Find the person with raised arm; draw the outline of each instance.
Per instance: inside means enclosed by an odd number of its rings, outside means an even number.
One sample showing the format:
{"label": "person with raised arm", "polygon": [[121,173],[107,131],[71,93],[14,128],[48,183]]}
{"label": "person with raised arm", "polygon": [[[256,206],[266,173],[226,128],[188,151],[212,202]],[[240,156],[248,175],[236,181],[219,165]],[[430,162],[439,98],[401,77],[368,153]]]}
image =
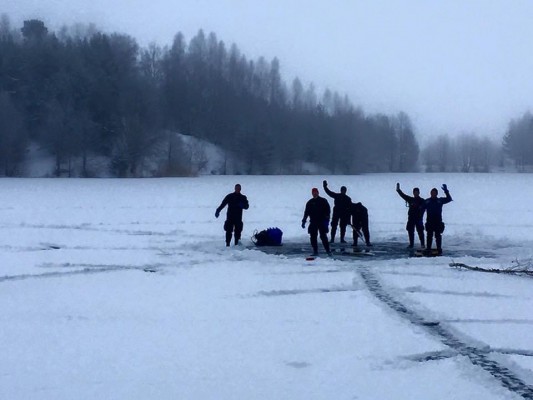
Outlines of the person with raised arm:
{"label": "person with raised arm", "polygon": [[400,188],[400,183],[396,183],[396,191],[405,202],[408,207],[408,218],[406,226],[406,229],[408,233],[409,243],[408,248],[414,248],[414,234],[416,230],[422,248],[425,248],[424,227],[423,218],[425,210],[424,205],[425,199],[420,196],[420,191],[418,187],[413,188],[413,196],[406,195]]}
{"label": "person with raised arm", "polygon": [[330,243],[334,243],[337,227],[338,225],[340,228],[340,243],[346,243],[345,239],[346,229],[350,222],[350,211],[352,201],[350,197],[346,194],[347,190],[346,186],[341,186],[340,193],[333,192],[328,188],[328,184],[325,179],[323,182],[323,187],[326,193],[329,196],[334,199],[333,216],[331,220],[331,238]]}
{"label": "person with raised arm", "polygon": [[424,201],[424,207],[426,214],[426,222],[425,227],[427,235],[426,247],[427,252],[431,252],[433,236],[435,236],[436,247],[438,255],[442,255],[442,233],[444,232],[445,226],[442,217],[442,207],[453,200],[450,194],[446,184],[442,184],[442,188],[445,194],[445,197],[438,197],[438,190],[435,188],[431,189],[429,198]]}

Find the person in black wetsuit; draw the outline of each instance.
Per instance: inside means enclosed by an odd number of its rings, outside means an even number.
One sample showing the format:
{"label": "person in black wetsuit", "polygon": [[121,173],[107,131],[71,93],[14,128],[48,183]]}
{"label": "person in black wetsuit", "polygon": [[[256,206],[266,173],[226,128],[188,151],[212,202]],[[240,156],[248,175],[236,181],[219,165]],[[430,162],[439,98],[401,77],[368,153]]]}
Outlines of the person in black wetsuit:
{"label": "person in black wetsuit", "polygon": [[400,197],[405,201],[409,208],[408,211],[408,221],[407,219],[406,229],[408,233],[409,241],[409,248],[414,248],[414,233],[416,229],[420,242],[422,248],[425,248],[424,229],[423,217],[425,210],[424,205],[425,199],[420,196],[420,191],[418,187],[413,188],[413,196],[406,195],[400,188],[400,184],[396,183],[396,190]]}
{"label": "person in black wetsuit", "polygon": [[354,247],[358,245],[358,239],[360,236],[364,238],[366,246],[371,246],[369,228],[368,211],[366,207],[362,205],[359,201],[358,203],[352,203],[351,208],[352,223],[353,233],[353,245]]}
{"label": "person in black wetsuit", "polygon": [[331,222],[331,238],[330,243],[334,243],[337,228],[340,224],[340,243],[346,243],[345,239],[346,227],[350,224],[351,206],[352,202],[350,197],[346,194],[347,190],[346,186],[341,186],[340,193],[336,193],[330,190],[329,190],[327,181],[323,180],[323,187],[328,196],[334,199],[333,216]]}
{"label": "person in black wetsuit", "polygon": [[424,208],[426,212],[426,222],[425,227],[427,234],[426,248],[429,253],[431,249],[433,238],[434,235],[438,254],[442,255],[442,236],[445,226],[442,219],[442,207],[453,200],[449,192],[446,184],[442,184],[442,188],[445,193],[445,197],[438,197],[438,190],[434,187],[429,194],[432,196],[424,201]]}
{"label": "person in black wetsuit", "polygon": [[308,229],[311,245],[313,249],[313,255],[318,255],[318,242],[317,237],[320,233],[320,238],[327,254],[331,255],[330,247],[327,236],[331,209],[327,200],[319,196],[319,192],[317,188],[312,188],[312,197],[306,204],[301,226],[305,229],[307,218],[309,217],[310,221]]}
{"label": "person in black wetsuit", "polygon": [[222,209],[227,205],[228,207],[226,220],[224,224],[224,229],[226,233],[226,246],[230,246],[233,231],[234,233],[235,245],[238,245],[241,237],[241,233],[243,229],[243,223],[242,218],[243,210],[247,210],[249,207],[249,203],[247,197],[241,193],[241,184],[235,184],[235,191],[225,196],[222,202],[215,212],[215,217],[218,218]]}

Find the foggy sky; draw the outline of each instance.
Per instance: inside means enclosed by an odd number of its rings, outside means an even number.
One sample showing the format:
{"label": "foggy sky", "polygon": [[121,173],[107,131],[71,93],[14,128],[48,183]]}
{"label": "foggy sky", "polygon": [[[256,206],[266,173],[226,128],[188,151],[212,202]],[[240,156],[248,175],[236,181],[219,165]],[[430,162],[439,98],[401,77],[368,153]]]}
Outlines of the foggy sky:
{"label": "foggy sky", "polygon": [[201,28],[207,33],[212,32],[229,47],[234,42],[249,59],[279,57],[284,80],[289,84],[296,75],[306,84],[314,82],[320,92],[327,87],[349,97],[367,113],[383,112],[388,114],[403,111],[409,114],[421,138],[444,133],[454,134],[464,132],[502,137],[511,118],[518,118],[533,107],[533,0],[450,0],[442,1],[420,0],[254,0],[34,0],[2,0],[1,12],[8,14],[17,28],[23,19],[41,18],[52,31],[65,24],[94,22],[100,30],[131,34],[143,46],[153,41],[161,45],[170,44],[174,35],[180,30],[189,41]]}

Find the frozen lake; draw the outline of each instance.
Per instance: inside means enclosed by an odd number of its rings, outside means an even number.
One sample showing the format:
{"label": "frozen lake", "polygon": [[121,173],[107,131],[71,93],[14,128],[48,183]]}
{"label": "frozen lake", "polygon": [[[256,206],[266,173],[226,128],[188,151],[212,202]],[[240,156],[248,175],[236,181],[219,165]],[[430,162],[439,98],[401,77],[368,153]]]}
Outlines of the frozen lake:
{"label": "frozen lake", "polygon": [[[529,267],[533,259],[533,174],[378,174],[355,176],[214,176],[195,178],[118,180],[44,179],[0,179],[0,354],[0,398],[5,399],[426,399],[508,399],[533,398],[533,302],[531,277],[460,270],[449,266],[452,261],[485,268]],[[394,192],[397,181],[408,195],[415,185],[426,198],[431,188],[447,184],[454,201],[444,206],[443,258],[380,257],[324,258],[309,262],[303,257],[266,254],[254,248],[249,238],[254,231],[276,226],[283,230],[285,244],[308,244],[308,234],[299,226],[312,187],[320,188],[324,178],[334,192],[344,184],[353,200],[362,202],[369,210],[371,238],[378,250],[382,244],[407,245],[405,202]],[[223,227],[225,211],[215,220],[215,209],[238,182],[251,205],[244,213],[243,246],[225,248]]]}

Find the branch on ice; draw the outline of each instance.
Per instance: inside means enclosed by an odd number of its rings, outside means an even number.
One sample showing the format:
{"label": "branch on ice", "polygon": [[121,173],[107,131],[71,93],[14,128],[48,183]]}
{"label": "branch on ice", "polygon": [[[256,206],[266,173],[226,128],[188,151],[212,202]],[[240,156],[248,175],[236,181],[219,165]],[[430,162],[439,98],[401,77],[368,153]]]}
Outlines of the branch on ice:
{"label": "branch on ice", "polygon": [[507,268],[489,268],[473,266],[468,265],[463,263],[459,263],[453,262],[448,265],[451,267],[461,269],[466,269],[479,272],[498,273],[507,274],[524,275],[533,276],[533,261],[529,260],[525,262],[524,261],[514,260],[511,266]]}

